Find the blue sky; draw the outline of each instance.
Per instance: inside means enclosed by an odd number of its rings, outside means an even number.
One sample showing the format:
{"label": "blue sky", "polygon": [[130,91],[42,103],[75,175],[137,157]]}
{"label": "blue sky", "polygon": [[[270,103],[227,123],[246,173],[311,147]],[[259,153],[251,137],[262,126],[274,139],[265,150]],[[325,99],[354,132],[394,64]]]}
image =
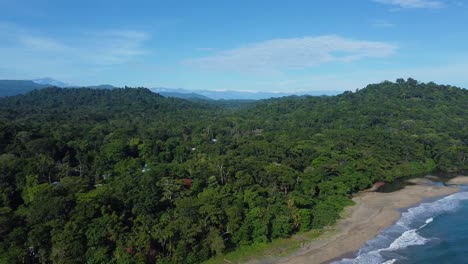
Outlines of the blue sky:
{"label": "blue sky", "polygon": [[81,85],[108,84],[123,86],[167,87],[193,89],[296,92],[301,91],[341,91],[362,88],[367,84],[404,77],[412,77],[425,82],[431,81],[468,87],[468,1],[456,0],[356,0],[278,1],[274,0],[154,1],[112,1],[0,0],[0,79],[28,79],[51,77],[69,83]]}

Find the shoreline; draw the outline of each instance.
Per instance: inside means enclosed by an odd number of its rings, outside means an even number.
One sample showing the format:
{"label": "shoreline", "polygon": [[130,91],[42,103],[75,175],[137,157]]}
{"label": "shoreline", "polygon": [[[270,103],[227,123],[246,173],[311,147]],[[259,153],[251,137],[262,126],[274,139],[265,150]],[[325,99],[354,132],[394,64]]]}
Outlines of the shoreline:
{"label": "shoreline", "polygon": [[454,185],[467,185],[468,183],[468,176],[465,176],[461,175],[447,181],[447,184]]}
{"label": "shoreline", "polygon": [[442,197],[458,192],[460,188],[452,185],[468,183],[468,177],[461,176],[453,179],[449,184],[453,186],[437,186],[428,184],[425,178],[421,178],[421,180],[412,180],[413,185],[409,185],[402,189],[391,193],[363,192],[357,193],[353,198],[355,205],[345,208],[342,219],[338,220],[336,224],[328,231],[320,237],[306,244],[300,249],[290,256],[276,259],[253,261],[247,262],[251,264],[260,263],[293,264],[312,263],[329,263],[349,257],[354,257],[355,253],[369,240],[373,238],[386,228],[396,223],[401,216],[402,210],[416,205],[427,199]]}

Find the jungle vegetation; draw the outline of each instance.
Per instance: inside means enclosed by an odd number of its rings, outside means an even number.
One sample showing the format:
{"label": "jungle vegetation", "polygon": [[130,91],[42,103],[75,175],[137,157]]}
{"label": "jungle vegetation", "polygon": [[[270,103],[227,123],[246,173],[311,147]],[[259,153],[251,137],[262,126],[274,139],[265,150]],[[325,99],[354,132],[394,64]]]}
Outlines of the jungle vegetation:
{"label": "jungle vegetation", "polygon": [[288,237],[297,232],[321,228],[335,222],[343,208],[351,203],[351,195],[379,181],[391,182],[399,178],[424,174],[434,171],[450,172],[468,170],[468,91],[457,87],[399,79],[370,85],[363,89],[327,97],[296,96],[250,102],[226,102],[192,101],[164,97],[143,88],[129,88],[106,90],[83,88],[47,88],[0,99],[0,263],[198,263],[243,245],[269,242],[275,239]]}

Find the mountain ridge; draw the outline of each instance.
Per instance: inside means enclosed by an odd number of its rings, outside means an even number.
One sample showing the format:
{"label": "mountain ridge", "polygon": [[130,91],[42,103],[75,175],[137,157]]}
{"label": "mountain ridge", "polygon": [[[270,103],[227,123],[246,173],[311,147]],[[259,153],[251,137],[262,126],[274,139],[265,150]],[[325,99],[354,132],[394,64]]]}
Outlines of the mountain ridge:
{"label": "mountain ridge", "polygon": [[[295,95],[299,96],[303,95],[320,96],[329,96],[339,94],[339,91],[315,91],[290,93],[286,92],[274,92],[227,90],[214,90],[198,89],[194,90],[178,88],[154,87],[149,89],[164,96],[179,98],[190,100],[259,100],[273,98],[277,98]],[[16,88],[13,84],[9,86],[4,85],[0,90],[0,97],[5,96],[9,96],[18,94],[22,94],[29,91],[46,87],[77,88],[84,87],[98,89],[113,89],[118,87],[108,84],[83,86],[62,82],[49,77],[30,80],[32,83],[20,85],[21,89]]]}

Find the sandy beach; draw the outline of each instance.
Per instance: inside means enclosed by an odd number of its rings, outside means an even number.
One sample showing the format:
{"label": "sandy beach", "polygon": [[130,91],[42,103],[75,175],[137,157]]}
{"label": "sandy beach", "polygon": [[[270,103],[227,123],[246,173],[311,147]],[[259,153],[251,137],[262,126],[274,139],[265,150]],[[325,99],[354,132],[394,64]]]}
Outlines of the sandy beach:
{"label": "sandy beach", "polygon": [[454,178],[449,180],[447,183],[447,184],[460,185],[467,185],[468,183],[468,176],[458,176]]}
{"label": "sandy beach", "polygon": [[[342,219],[333,227],[333,231],[329,231],[317,239],[305,244],[299,251],[288,257],[274,260],[249,262],[250,263],[278,263],[280,264],[329,263],[346,255],[351,255],[355,252],[367,241],[373,238],[385,228],[395,223],[400,217],[401,213],[401,209],[410,207],[419,203],[425,199],[449,195],[458,191],[458,187],[445,187],[426,184],[426,182],[412,181],[413,185],[408,186],[401,190],[390,193],[362,192],[358,194],[352,199],[357,203],[353,206],[346,208]],[[452,181],[468,183],[468,177],[463,177],[459,179],[457,178]]]}

